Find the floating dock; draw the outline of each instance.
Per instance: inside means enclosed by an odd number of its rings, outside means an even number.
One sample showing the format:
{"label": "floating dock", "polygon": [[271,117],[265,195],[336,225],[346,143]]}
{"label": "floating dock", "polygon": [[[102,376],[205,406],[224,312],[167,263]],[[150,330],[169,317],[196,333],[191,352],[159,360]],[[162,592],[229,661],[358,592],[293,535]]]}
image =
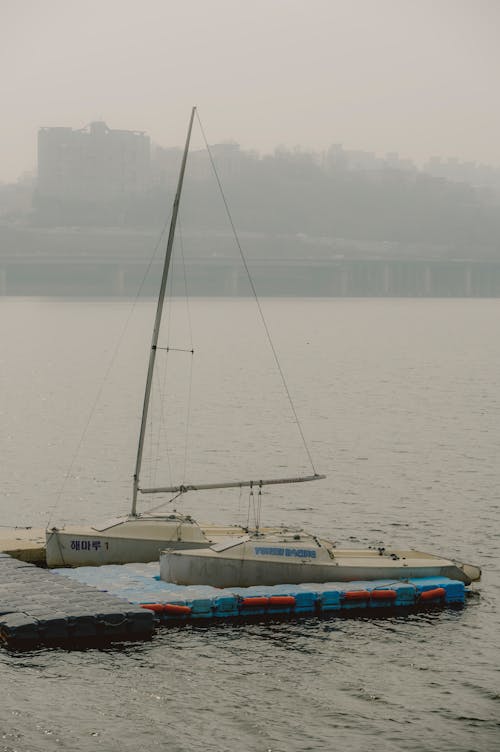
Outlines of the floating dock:
{"label": "floating dock", "polygon": [[433,605],[460,605],[465,602],[466,590],[463,583],[443,577],[421,578],[395,582],[386,580],[360,582],[289,585],[227,589],[219,589],[208,586],[181,586],[164,582],[159,578],[159,563],[115,565],[69,569],[47,570],[0,552],[0,639],[10,648],[28,648],[40,645],[63,645],[67,647],[149,639],[159,625],[227,619],[237,620],[356,613],[375,615],[384,611],[408,610]]}
{"label": "floating dock", "polygon": [[123,599],[71,579],[57,576],[32,564],[17,560],[4,553],[0,553],[0,638],[7,646],[17,648],[30,647],[40,644],[50,645],[54,644],[77,645],[92,643],[103,644],[118,641],[150,638],[154,628],[153,614]]}
{"label": "floating dock", "polygon": [[182,586],[162,581],[159,576],[159,564],[152,563],[116,565],[51,570],[63,577],[98,588],[145,609],[153,611],[161,622],[169,622],[257,616],[324,614],[357,610],[374,612],[381,609],[411,608],[436,604],[455,605],[464,603],[467,591],[463,583],[443,577],[417,578],[406,581],[381,580],[361,582],[313,583],[298,585],[289,584],[243,588],[220,589],[209,586]]}
{"label": "floating dock", "polygon": [[0,552],[6,553],[19,560],[44,566],[46,559],[45,545],[46,537],[45,529],[41,528],[25,527],[0,527]]}

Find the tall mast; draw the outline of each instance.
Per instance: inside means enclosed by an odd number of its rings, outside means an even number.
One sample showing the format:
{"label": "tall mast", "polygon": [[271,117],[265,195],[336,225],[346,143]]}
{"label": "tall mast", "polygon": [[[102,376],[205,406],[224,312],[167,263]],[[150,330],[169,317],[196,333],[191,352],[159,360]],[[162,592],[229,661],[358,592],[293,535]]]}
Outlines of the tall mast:
{"label": "tall mast", "polygon": [[133,484],[133,495],[131,512],[132,516],[136,516],[137,499],[139,484],[139,477],[141,468],[144,442],[156,354],[158,340],[167,281],[175,234],[178,211],[189,147],[196,107],[192,107],[185,147],[180,170],[177,188],[173,204],[170,226],[165,256],[152,339],[147,375],[141,422]]}

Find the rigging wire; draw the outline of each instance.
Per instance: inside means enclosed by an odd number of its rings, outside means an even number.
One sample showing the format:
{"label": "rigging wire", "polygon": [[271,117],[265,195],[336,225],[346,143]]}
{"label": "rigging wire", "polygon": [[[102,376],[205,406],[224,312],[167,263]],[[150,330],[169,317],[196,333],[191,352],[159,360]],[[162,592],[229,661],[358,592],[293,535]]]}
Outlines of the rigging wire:
{"label": "rigging wire", "polygon": [[238,506],[237,519],[239,521],[243,519],[242,516],[242,496],[243,488],[241,485],[239,488],[238,502]]}
{"label": "rigging wire", "polygon": [[[168,408],[163,397],[167,392],[167,383],[169,379],[170,351],[168,344],[170,342],[172,325],[173,311],[172,301],[173,297],[173,282],[174,274],[171,273],[168,280],[168,295],[166,290],[164,298],[166,302],[165,311],[166,309],[166,335],[167,347],[161,348],[165,354],[164,362],[163,381],[161,381],[158,372],[158,362],[156,372],[153,372],[153,376],[156,380],[159,405],[160,422],[158,430],[158,439],[155,463],[155,482],[157,477],[158,468],[160,460],[160,444],[162,437],[164,438],[165,450],[169,479],[173,478],[172,474],[171,455],[169,450],[167,425],[168,423]],[[175,258],[173,255],[171,271],[174,271]],[[160,324],[163,324],[164,318]]]}
{"label": "rigging wire", "polygon": [[[171,348],[157,346],[156,350],[162,350],[165,354],[163,372],[163,377],[159,373],[159,365],[157,361],[155,372],[153,372],[153,379],[157,386],[156,390],[152,389],[152,399],[158,395],[159,411],[159,421],[156,436],[156,452],[153,440],[153,421],[149,420],[150,445],[151,449],[151,464],[149,474],[152,481],[152,485],[155,485],[158,475],[158,469],[160,461],[160,449],[162,438],[164,438],[165,452],[169,478],[172,479],[171,461],[168,443],[168,437],[166,429],[167,421],[165,414],[165,406],[163,396],[166,392],[166,386],[168,378],[169,362],[169,352]],[[168,295],[163,296],[166,303],[164,310],[165,314],[160,324],[166,328],[166,334],[167,344],[170,340],[170,336],[172,321],[172,307],[171,303],[173,288],[173,274],[171,274],[168,280]]]}
{"label": "rigging wire", "polygon": [[185,491],[181,491],[176,494],[176,495],[169,499],[161,502],[161,503],[152,508],[148,509],[148,514],[152,514],[150,513],[157,511],[167,505],[172,503],[178,499],[178,498],[183,496],[184,492]]}
{"label": "rigging wire", "polygon": [[193,334],[189,295],[188,290],[187,273],[181,222],[179,220],[178,224],[183,275],[184,287],[184,294],[186,305],[190,351],[191,355],[189,369],[187,402],[185,426],[184,447],[184,456],[182,474],[182,484],[185,483],[186,477],[190,431],[190,422],[192,403],[193,369],[194,361],[194,355]]}
{"label": "rigging wire", "polygon": [[193,350],[193,334],[192,319],[190,305],[190,298],[188,288],[188,284],[186,262],[184,248],[184,241],[183,237],[181,217],[179,217],[177,222],[179,236],[183,275],[184,289],[184,293],[186,305],[186,310],[188,327],[189,341],[190,346]]}
{"label": "rigging wire", "polygon": [[279,373],[289,404],[293,417],[298,429],[304,448],[312,469],[315,475],[317,474],[313,460],[300,422],[273,342],[271,336],[256,290],[231,213],[213,157],[210,147],[208,143],[202,123],[197,108],[196,111],[196,117],[200,128],[211,165],[221,196],[232,231],[259,313],[263,327]]}
{"label": "rigging wire", "polygon": [[246,528],[250,530],[250,520],[251,512],[253,507],[254,499],[253,486],[250,486],[248,502],[247,513],[247,519]]}
{"label": "rigging wire", "polygon": [[[168,352],[166,353],[163,376],[163,385],[161,382],[157,367],[156,372],[154,377],[158,386],[157,387],[160,419],[157,433],[156,454],[152,459],[152,463],[154,467],[154,484],[158,476],[158,468],[160,461],[160,448],[163,436],[163,441],[165,448],[165,452],[169,478],[172,479],[172,475],[171,454],[169,450],[168,439],[168,434],[166,430],[166,426],[168,422],[165,413],[165,405],[161,395],[166,394],[166,387],[169,363]],[[153,422],[151,419],[150,423],[152,436]],[[150,448],[153,455],[153,443]]]}
{"label": "rigging wire", "polygon": [[103,391],[122,345],[126,333],[147,279],[159,249],[163,242],[169,223],[167,218],[162,228],[152,254],[150,258],[134,298],[127,317],[121,331],[93,403],[79,440],[70,462],[69,466],[63,478],[59,489],[56,495],[54,504],[48,508],[48,516],[46,525],[47,529],[49,528],[53,517],[60,505],[63,493],[71,476],[85,438],[92,420],[102,396]]}
{"label": "rigging wire", "polygon": [[256,513],[255,522],[255,528],[257,532],[260,530],[261,515],[262,505],[262,488],[260,484],[259,487],[257,501]]}
{"label": "rigging wire", "polygon": [[[154,445],[154,439],[153,426],[152,421],[149,426],[149,443],[152,448]],[[150,483],[153,485],[154,480],[156,476],[154,467],[153,466],[153,462],[149,473],[149,475]]]}
{"label": "rigging wire", "polygon": [[[182,228],[179,217],[177,225],[180,252],[179,256],[181,262],[189,346],[188,348],[171,346],[173,325],[173,301],[174,274],[170,274],[166,309],[167,315],[166,338],[167,342],[166,346],[157,346],[156,350],[165,352],[163,380],[158,375],[158,367],[156,371],[155,380],[157,387],[160,422],[157,434],[156,448],[153,444],[152,419],[150,423],[151,433],[152,462],[154,469],[154,479],[151,485],[155,485],[158,475],[160,463],[160,454],[164,450],[168,467],[168,475],[172,480],[172,459],[169,447],[167,430],[169,407],[166,399],[169,377],[170,352],[185,352],[191,355],[187,381],[187,403],[186,407],[184,445],[181,478],[181,486],[185,482],[188,458],[190,419],[192,402],[193,362],[194,351],[193,340],[193,329],[187,278]],[[175,266],[175,259],[173,255],[172,272]]]}

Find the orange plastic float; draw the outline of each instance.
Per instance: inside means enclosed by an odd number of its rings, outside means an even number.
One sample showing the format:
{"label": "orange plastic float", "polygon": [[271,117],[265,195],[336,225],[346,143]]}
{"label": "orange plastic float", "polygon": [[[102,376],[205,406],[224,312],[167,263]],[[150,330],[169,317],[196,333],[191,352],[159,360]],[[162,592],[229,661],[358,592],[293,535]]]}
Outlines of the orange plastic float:
{"label": "orange plastic float", "polygon": [[140,607],[144,609],[153,611],[154,612],[159,612],[163,611],[164,605],[159,603],[151,603],[147,604],[140,604]]}
{"label": "orange plastic float", "polygon": [[268,606],[270,598],[262,596],[249,596],[251,597],[246,597],[242,599],[241,604],[244,608],[264,608]]}
{"label": "orange plastic float", "polygon": [[432,601],[440,599],[444,599],[446,595],[446,591],[443,587],[440,587],[425,591],[420,594],[419,600],[424,602],[428,601]]}
{"label": "orange plastic float", "polygon": [[191,609],[189,606],[177,604],[165,604],[162,612],[172,615],[187,615],[191,614]]}
{"label": "orange plastic float", "polygon": [[370,591],[366,590],[354,590],[348,591],[342,594],[342,601],[357,601],[368,600],[370,597]]}
{"label": "orange plastic float", "polygon": [[397,597],[397,592],[392,589],[379,589],[371,591],[370,596],[370,600],[395,600]]}
{"label": "orange plastic float", "polygon": [[191,614],[191,608],[188,606],[177,604],[171,604],[152,603],[148,604],[141,604],[141,608],[145,609],[150,610],[156,613],[166,613],[172,615],[187,615]]}
{"label": "orange plastic float", "polygon": [[295,605],[296,601],[295,596],[289,596],[283,595],[285,596],[269,596],[269,607],[278,606],[284,606],[291,607]]}

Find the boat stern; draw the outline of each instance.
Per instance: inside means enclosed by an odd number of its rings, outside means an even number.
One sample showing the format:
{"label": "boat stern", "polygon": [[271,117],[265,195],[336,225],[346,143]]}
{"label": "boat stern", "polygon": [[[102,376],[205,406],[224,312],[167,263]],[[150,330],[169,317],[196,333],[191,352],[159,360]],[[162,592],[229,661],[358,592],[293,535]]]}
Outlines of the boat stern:
{"label": "boat stern", "polygon": [[482,572],[481,573],[481,568],[475,565],[467,563],[457,563],[457,565],[462,572],[465,578],[465,584],[468,585],[474,582],[480,581]]}

